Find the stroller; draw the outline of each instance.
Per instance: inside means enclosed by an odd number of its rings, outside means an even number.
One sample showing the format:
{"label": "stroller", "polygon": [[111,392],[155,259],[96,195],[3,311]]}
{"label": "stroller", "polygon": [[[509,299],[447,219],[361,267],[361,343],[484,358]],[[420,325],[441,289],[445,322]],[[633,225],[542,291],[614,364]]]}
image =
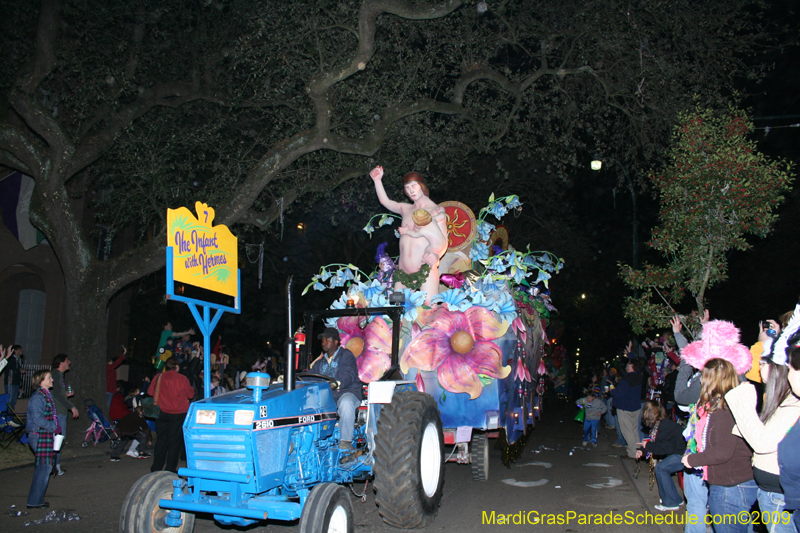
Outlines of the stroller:
{"label": "stroller", "polygon": [[94,446],[107,440],[111,440],[111,447],[113,448],[120,442],[120,438],[103,414],[101,409],[89,398],[84,401],[84,407],[91,424],[86,431],[86,435],[84,440],[80,445],[85,448],[88,447],[90,443]]}

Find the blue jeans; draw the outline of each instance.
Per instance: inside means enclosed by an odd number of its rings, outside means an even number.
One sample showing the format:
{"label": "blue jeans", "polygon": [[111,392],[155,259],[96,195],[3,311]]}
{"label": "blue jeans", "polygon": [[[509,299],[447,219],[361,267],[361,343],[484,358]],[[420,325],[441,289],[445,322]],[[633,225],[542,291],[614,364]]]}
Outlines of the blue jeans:
{"label": "blue jeans", "polygon": [[12,410],[16,410],[15,407],[18,399],[20,386],[16,385],[6,384],[6,390],[9,394],[8,405]]}
{"label": "blue jeans", "polygon": [[791,512],[784,511],[785,503],[785,499],[784,494],[764,491],[760,487],[757,491],[757,497],[761,514],[761,522],[766,526],[768,533],[798,533],[791,518]]}
{"label": "blue jeans", "polygon": [[[43,463],[36,466],[31,484],[27,501],[27,505],[32,506],[41,505],[45,503],[44,498],[49,482],[50,475],[53,465]],[[29,432],[29,445],[35,453],[38,436]]]}
{"label": "blue jeans", "polygon": [[749,481],[730,487],[711,485],[709,489],[709,510],[714,522],[714,529],[715,533],[747,532],[750,527],[748,515],[744,524],[736,520],[729,519],[735,516],[742,512],[749,513],[757,498],[758,487],[754,480]]}
{"label": "blue jeans", "polygon": [[[640,442],[649,437],[649,433],[644,431],[642,424],[642,410],[640,407],[638,418],[638,426],[639,442]],[[641,404],[642,408],[644,405],[644,401],[642,401]]]}
{"label": "blue jeans", "polygon": [[667,507],[676,507],[683,503],[683,499],[680,495],[672,479],[671,474],[684,470],[684,467],[681,461],[682,455],[676,454],[672,454],[658,461],[655,467],[655,476],[662,504]]}
{"label": "blue jeans", "polygon": [[591,420],[585,419],[583,427],[583,441],[587,442],[591,441],[595,445],[597,442],[597,438],[598,426],[600,421],[599,419]]}
{"label": "blue jeans", "polygon": [[[687,518],[685,528],[685,533],[706,533],[705,517],[707,513],[708,495],[708,486],[701,476],[694,475],[691,470],[685,470],[683,479],[684,493],[687,502],[686,507]],[[695,522],[693,525],[691,519]]]}
{"label": "blue jeans", "polygon": [[606,406],[607,410],[605,414],[605,421],[607,426],[615,426],[615,417],[612,413],[612,398],[608,397],[605,401]]}
{"label": "blue jeans", "polygon": [[337,401],[337,408],[339,417],[340,439],[342,441],[352,442],[355,424],[355,413],[361,402],[356,397],[353,393],[343,393]]}

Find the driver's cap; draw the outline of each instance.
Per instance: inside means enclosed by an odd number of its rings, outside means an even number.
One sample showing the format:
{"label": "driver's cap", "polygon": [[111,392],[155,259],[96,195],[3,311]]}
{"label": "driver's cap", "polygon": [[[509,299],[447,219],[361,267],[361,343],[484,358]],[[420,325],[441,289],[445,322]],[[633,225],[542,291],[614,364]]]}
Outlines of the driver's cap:
{"label": "driver's cap", "polygon": [[330,338],[337,341],[340,341],[340,336],[338,330],[335,328],[328,327],[321,333],[316,337],[319,339],[326,338]]}

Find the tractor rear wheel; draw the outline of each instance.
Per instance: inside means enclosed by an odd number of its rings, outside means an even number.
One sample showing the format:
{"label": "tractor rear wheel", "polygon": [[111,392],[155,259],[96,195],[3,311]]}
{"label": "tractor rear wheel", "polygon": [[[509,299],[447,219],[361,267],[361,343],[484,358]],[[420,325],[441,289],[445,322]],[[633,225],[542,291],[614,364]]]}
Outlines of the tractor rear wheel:
{"label": "tractor rear wheel", "polygon": [[313,488],[302,511],[299,527],[299,533],[354,533],[353,509],[351,499],[345,487],[332,483],[324,483]]}
{"label": "tractor rear wheel", "polygon": [[489,474],[489,449],[487,436],[484,434],[473,433],[470,446],[470,458],[472,475],[473,481],[487,481]]}
{"label": "tractor rear wheel", "polygon": [[379,512],[385,523],[395,527],[407,529],[425,527],[434,520],[442,495],[444,479],[444,444],[441,419],[435,400],[426,393],[406,391],[395,394],[391,404],[383,406],[377,425],[374,474],[375,478],[376,502]]}

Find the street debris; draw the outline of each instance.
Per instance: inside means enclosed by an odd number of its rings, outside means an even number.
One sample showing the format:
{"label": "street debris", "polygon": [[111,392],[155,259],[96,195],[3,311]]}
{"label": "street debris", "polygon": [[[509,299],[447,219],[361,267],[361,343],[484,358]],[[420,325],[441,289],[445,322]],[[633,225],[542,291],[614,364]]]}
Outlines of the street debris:
{"label": "street debris", "polygon": [[535,481],[518,481],[512,478],[500,480],[505,484],[513,486],[527,488],[539,486],[544,485],[550,481],[547,479],[542,479]]}
{"label": "street debris", "polygon": [[46,523],[58,523],[82,520],[79,516],[73,512],[53,510],[49,512],[41,519],[28,521],[24,524],[25,526],[36,525],[40,525]]}

